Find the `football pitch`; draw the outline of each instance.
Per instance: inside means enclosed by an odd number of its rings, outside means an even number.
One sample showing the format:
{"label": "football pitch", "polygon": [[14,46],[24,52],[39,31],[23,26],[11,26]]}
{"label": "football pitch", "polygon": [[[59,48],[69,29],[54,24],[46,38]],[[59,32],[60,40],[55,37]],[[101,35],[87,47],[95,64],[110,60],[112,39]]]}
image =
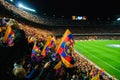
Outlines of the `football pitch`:
{"label": "football pitch", "polygon": [[120,40],[92,40],[90,41],[76,41],[75,44],[75,49],[80,53],[90,60],[101,68],[102,68],[111,75],[116,77],[116,78],[120,80]]}

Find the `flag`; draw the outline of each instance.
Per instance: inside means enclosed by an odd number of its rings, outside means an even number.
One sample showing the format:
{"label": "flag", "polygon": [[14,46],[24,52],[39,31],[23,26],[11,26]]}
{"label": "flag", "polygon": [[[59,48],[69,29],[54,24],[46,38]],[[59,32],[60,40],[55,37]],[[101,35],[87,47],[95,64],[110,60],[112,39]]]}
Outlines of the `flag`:
{"label": "flag", "polygon": [[33,36],[28,36],[28,43],[31,43],[36,41],[36,38]]}
{"label": "flag", "polygon": [[53,68],[56,70],[56,74],[57,78],[61,78],[62,74],[63,66],[62,65],[62,61],[57,62],[59,63]]}
{"label": "flag", "polygon": [[31,55],[32,60],[36,61],[37,62],[41,61],[42,59],[42,57],[40,55],[40,48],[36,45],[36,41],[35,40],[34,44]]}
{"label": "flag", "polygon": [[56,66],[53,68],[57,70],[62,66],[62,61],[59,61],[57,65],[56,63]]}
{"label": "flag", "polygon": [[53,36],[51,41],[51,45],[52,47],[56,47],[56,38],[57,37]]}
{"label": "flag", "polygon": [[100,71],[99,69],[99,74],[103,76],[105,75],[103,67]]}
{"label": "flag", "polygon": [[6,41],[11,30],[12,29],[8,26],[4,36],[4,40],[6,43]]}
{"label": "flag", "polygon": [[55,46],[56,42],[56,39],[53,37],[49,36],[46,42],[41,54],[43,57],[43,58],[47,56],[51,48],[51,47]]}
{"label": "flag", "polygon": [[59,49],[58,48],[59,43],[60,44],[61,39],[57,39],[56,42],[56,46],[55,50]]}
{"label": "flag", "polygon": [[96,74],[94,77],[93,76],[91,80],[100,80],[99,75],[100,74]]}
{"label": "flag", "polygon": [[62,62],[59,54],[54,53],[54,54],[51,55],[51,56],[53,60],[51,61],[55,61],[58,62],[54,67],[54,69],[58,70],[61,66],[62,68]]}
{"label": "flag", "polygon": [[[65,64],[66,67],[70,68],[70,67],[73,67],[74,64],[74,61],[71,54],[71,49],[73,48],[73,45],[74,45],[74,39],[73,36],[70,31],[67,29],[66,32],[64,34],[57,48],[57,54],[59,54],[63,63]],[[72,42],[72,43],[71,43]],[[72,48],[71,48],[72,47]]]}
{"label": "flag", "polygon": [[2,32],[2,28],[0,26],[0,32]]}
{"label": "flag", "polygon": [[60,77],[62,72],[62,68],[64,65],[61,60],[60,57],[59,53],[58,55],[57,53],[55,56],[57,62],[58,62],[54,67],[54,68],[56,71],[56,76]]}
{"label": "flag", "polygon": [[10,26],[8,26],[4,36],[4,42],[7,43],[8,46],[13,46],[14,45],[14,41],[13,43],[14,40],[14,37],[15,35],[13,31]]}

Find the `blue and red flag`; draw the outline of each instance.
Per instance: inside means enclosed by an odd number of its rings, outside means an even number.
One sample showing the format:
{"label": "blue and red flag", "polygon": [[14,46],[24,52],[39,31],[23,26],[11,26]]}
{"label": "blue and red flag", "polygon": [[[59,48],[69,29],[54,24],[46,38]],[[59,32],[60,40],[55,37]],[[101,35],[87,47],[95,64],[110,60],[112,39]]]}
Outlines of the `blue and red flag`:
{"label": "blue and red flag", "polygon": [[15,35],[13,31],[10,26],[8,26],[4,36],[4,42],[7,43],[8,46],[13,46],[14,44],[14,37]]}
{"label": "blue and red flag", "polygon": [[32,60],[37,61],[35,62],[39,62],[43,59],[42,58],[40,55],[40,48],[36,45],[36,41],[35,41],[32,51],[31,56]]}
{"label": "blue and red flag", "polygon": [[56,42],[55,38],[50,36],[49,36],[45,45],[43,49],[41,54],[43,58],[47,56],[51,48],[51,47],[55,46]]}
{"label": "blue and red flag", "polygon": [[51,47],[56,47],[56,38],[57,37],[53,36],[51,42]]}
{"label": "blue and red flag", "polygon": [[67,29],[62,38],[59,45],[58,44],[57,51],[57,55],[58,53],[61,57],[62,62],[66,65],[65,66],[69,68],[74,66],[74,61],[72,57],[72,51],[71,50],[73,49],[74,41],[73,34],[72,36],[71,32]]}

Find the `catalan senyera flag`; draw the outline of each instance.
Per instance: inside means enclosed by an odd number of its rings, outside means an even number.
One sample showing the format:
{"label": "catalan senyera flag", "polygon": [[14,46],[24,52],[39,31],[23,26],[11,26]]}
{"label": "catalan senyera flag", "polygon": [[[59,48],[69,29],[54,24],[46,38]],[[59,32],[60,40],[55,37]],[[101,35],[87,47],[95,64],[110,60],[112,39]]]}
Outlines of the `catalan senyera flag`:
{"label": "catalan senyera flag", "polygon": [[34,44],[31,55],[32,60],[36,61],[37,63],[40,59],[40,48],[36,45],[36,41],[35,40]]}
{"label": "catalan senyera flag", "polygon": [[74,39],[73,36],[69,30],[67,29],[62,38],[57,48],[57,52],[56,53],[60,55],[62,61],[68,69],[69,68],[70,68],[74,66],[74,61],[71,54],[71,46],[73,48],[74,43]]}
{"label": "catalan senyera flag", "polygon": [[51,47],[55,46],[56,42],[55,38],[50,36],[48,36],[47,40],[41,54],[43,58],[47,56]]}
{"label": "catalan senyera flag", "polygon": [[4,42],[7,43],[8,46],[13,46],[14,44],[13,40],[14,42],[14,37],[15,35],[13,31],[10,26],[8,26],[3,39],[4,39]]}

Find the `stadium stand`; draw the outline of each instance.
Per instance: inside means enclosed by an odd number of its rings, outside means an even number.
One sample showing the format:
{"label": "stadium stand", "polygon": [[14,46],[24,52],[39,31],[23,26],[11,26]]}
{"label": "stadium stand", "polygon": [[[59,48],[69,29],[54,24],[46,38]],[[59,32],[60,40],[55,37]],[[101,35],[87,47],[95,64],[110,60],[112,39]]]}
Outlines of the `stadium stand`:
{"label": "stadium stand", "polygon": [[[12,13],[6,12],[4,12],[8,14],[7,15],[3,13],[1,16],[1,21],[5,16],[8,21],[9,23],[10,18],[10,17],[14,17],[14,19],[18,25],[14,25],[11,26],[16,38],[14,41],[16,43],[12,47],[5,44],[3,39],[7,26],[3,26],[1,23],[1,27],[2,31],[0,33],[0,51],[3,52],[3,55],[0,55],[0,66],[1,64],[0,68],[0,80],[98,80],[115,80],[115,78],[108,75],[101,69],[96,68],[94,64],[92,64],[86,59],[82,57],[75,52],[73,52],[72,57],[75,61],[74,66],[73,68],[66,68],[63,64],[63,67],[58,70],[55,70],[54,67],[57,64],[49,62],[49,59],[51,59],[51,54],[40,63],[39,64],[35,62],[31,59],[31,52],[33,48],[35,39],[37,42],[37,46],[39,46],[41,52],[49,35],[58,37],[58,41],[59,43],[59,38],[61,38],[66,29],[70,29],[72,32],[76,40],[80,40],[99,39],[120,39],[120,27],[117,26],[119,25],[114,25],[114,26],[107,23],[106,25],[98,25],[98,23],[96,23],[93,27],[92,24],[91,24],[84,22],[81,25],[81,22],[74,22],[70,20],[62,20],[46,19],[29,13],[25,11],[23,11],[11,4],[4,0],[0,0],[0,3],[3,8],[3,4],[7,10],[14,11],[16,11]],[[51,47],[50,53],[54,53],[54,48],[52,49]],[[8,24],[13,24],[13,22],[11,22]],[[6,54],[11,53],[8,55]],[[118,27],[118,29],[115,28]],[[40,24],[35,24],[38,23]],[[18,27],[20,28],[15,28]],[[103,28],[105,27],[106,29]]]}
{"label": "stadium stand", "polygon": [[[72,80],[70,79],[77,80],[89,80],[96,77],[94,76],[100,73],[99,78],[104,80],[108,79],[112,80],[112,77],[110,77],[103,71],[96,68],[94,64],[92,64],[87,60],[82,57],[76,53],[74,52],[72,56],[74,58],[75,62],[75,64],[73,68],[69,68],[63,67],[61,69],[61,75],[59,72],[59,74],[55,71],[54,70],[52,65],[49,61],[49,57],[43,60],[44,61],[40,63],[42,64],[36,64],[36,62],[31,62],[31,58],[30,57],[33,45],[34,40],[37,39],[39,46],[41,46],[43,47],[45,44],[48,34],[46,34],[44,33],[49,33],[50,36],[51,34],[49,32],[44,30],[37,29],[30,26],[28,28],[28,25],[22,24],[19,23],[20,29],[24,30],[25,34],[23,32],[19,31],[16,32],[16,28],[15,30],[16,38],[18,34],[22,36],[17,38],[19,38],[19,40],[15,44],[19,43],[22,45],[23,45],[23,41],[22,44],[21,41],[22,37],[26,35],[26,40],[28,37],[28,46],[25,42],[24,44],[26,47],[24,49],[23,46],[16,46],[11,47],[7,46],[9,45],[3,44],[2,37],[4,36],[1,36],[1,50],[4,50],[1,52],[4,52],[4,54],[7,54],[8,52],[9,51],[9,53],[13,53],[7,56],[3,55],[1,56],[2,60],[2,62],[0,62],[2,66],[1,71],[2,71],[1,75],[2,75],[1,79],[8,80],[13,80],[17,79],[17,80],[21,79],[24,80],[30,79],[35,80],[39,80],[43,79],[48,80],[60,80],[58,79],[67,80]],[[29,36],[34,38],[36,38],[31,40],[33,41],[29,41],[30,40]],[[5,64],[3,65],[3,62],[7,64]],[[7,49],[8,51],[3,51],[6,50]],[[15,24],[14,26],[11,27],[15,27]],[[4,30],[3,32],[0,33],[4,33]],[[12,23],[11,21],[10,25]],[[13,73],[13,74],[10,73],[14,72]],[[6,57],[5,59],[3,58]],[[14,63],[14,68],[13,66]],[[42,50],[42,48],[40,49]],[[18,52],[19,50],[19,54]],[[13,72],[12,70],[13,68]],[[114,80],[114,76],[113,79]],[[40,33],[41,32],[43,33]],[[25,37],[24,38],[25,40]],[[23,49],[25,50],[22,50]],[[22,53],[24,54],[21,54]],[[11,56],[12,55],[14,56]]]}

